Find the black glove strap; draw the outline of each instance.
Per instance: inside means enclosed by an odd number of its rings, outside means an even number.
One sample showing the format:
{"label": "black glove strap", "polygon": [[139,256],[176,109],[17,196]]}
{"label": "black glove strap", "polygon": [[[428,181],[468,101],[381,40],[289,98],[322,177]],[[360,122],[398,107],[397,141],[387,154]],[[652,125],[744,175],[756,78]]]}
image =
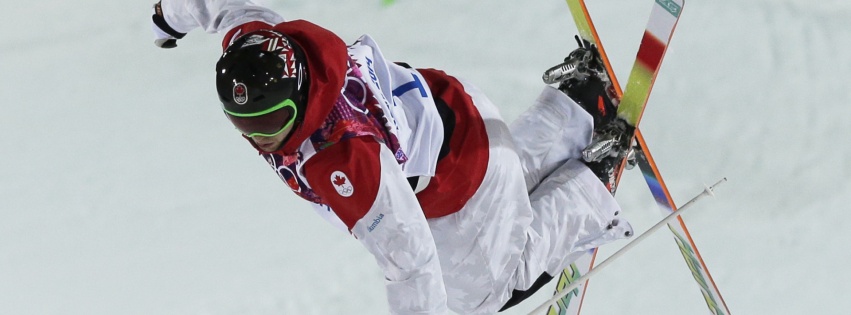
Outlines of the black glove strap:
{"label": "black glove strap", "polygon": [[152,19],[155,25],[163,31],[177,39],[181,39],[187,34],[178,32],[168,25],[163,16],[161,6],[159,2],[154,6],[156,12],[152,15]]}

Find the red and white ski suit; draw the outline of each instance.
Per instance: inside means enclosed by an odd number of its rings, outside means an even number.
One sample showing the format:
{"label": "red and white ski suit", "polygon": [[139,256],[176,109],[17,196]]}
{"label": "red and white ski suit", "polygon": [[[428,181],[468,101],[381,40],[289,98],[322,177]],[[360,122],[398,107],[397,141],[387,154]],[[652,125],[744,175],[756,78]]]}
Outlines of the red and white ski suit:
{"label": "red and white ski suit", "polygon": [[625,236],[632,229],[625,219],[611,229],[612,221],[617,222],[618,204],[590,170],[577,160],[592,136],[592,117],[560,91],[546,85],[536,102],[509,127],[492,103],[480,90],[463,80],[434,69],[414,69],[387,61],[374,40],[365,34],[349,46],[331,32],[304,20],[287,21],[271,10],[244,0],[161,0],[162,13],[170,31],[154,25],[158,39],[201,28],[210,33],[226,32],[223,48],[240,36],[258,29],[274,29],[287,35],[305,50],[311,83],[305,117],[278,152],[259,152],[294,192],[312,203],[319,214],[356,237],[375,258],[384,272],[390,309],[393,314],[447,314],[449,309],[462,314],[495,314],[515,292],[527,290],[542,274],[555,275],[586,251]]}

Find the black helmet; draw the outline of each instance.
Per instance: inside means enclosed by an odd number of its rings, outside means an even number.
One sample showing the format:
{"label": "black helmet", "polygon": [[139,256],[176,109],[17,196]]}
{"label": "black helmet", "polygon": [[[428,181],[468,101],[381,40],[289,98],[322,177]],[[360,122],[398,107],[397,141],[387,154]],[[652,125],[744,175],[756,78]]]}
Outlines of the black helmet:
{"label": "black helmet", "polygon": [[292,40],[283,34],[272,30],[261,30],[245,34],[232,43],[218,61],[216,68],[216,82],[218,95],[223,105],[223,109],[230,121],[244,134],[248,136],[260,135],[269,136],[278,134],[293,124],[296,119],[303,115],[307,99],[309,82],[305,55],[301,48]]}

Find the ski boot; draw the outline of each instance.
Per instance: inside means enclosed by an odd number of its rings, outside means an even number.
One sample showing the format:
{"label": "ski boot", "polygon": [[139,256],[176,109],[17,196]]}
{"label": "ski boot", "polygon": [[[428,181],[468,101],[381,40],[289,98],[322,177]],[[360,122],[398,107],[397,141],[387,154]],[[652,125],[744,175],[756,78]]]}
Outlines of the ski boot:
{"label": "ski boot", "polygon": [[617,118],[609,123],[599,128],[595,128],[591,143],[582,152],[582,158],[585,163],[595,174],[613,195],[616,189],[616,178],[615,171],[625,159],[626,161],[625,169],[630,170],[637,164],[634,147],[637,145],[631,140],[635,129],[627,124],[623,119]]}
{"label": "ski boot", "polygon": [[564,62],[547,70],[543,76],[543,81],[547,84],[558,84],[558,89],[566,94],[593,116],[595,128],[609,123],[617,117],[617,100],[614,86],[609,78],[603,61],[596,47],[588,41],[581,40],[577,35],[576,39],[579,47],[573,51],[565,58]]}
{"label": "ski boot", "polygon": [[583,150],[583,159],[586,164],[600,179],[610,192],[614,193],[615,187],[615,170],[625,158],[629,161],[628,166],[634,166],[634,152],[630,141],[635,129],[623,120],[617,117],[617,107],[619,103],[616,92],[608,74],[599,52],[594,44],[576,37],[579,48],[570,53],[564,62],[547,70],[543,76],[543,81],[547,84],[558,84],[558,89],[566,94],[590,114],[594,122],[594,130],[591,144]]}

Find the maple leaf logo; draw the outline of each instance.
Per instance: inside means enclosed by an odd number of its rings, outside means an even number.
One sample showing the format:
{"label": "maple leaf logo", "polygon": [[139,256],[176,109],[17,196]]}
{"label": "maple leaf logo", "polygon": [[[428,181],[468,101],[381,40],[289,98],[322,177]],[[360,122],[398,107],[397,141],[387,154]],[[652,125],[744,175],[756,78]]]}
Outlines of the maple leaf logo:
{"label": "maple leaf logo", "polygon": [[354,188],[346,174],[340,171],[336,171],[331,174],[330,179],[337,193],[344,197],[348,197],[352,196],[354,192]]}
{"label": "maple leaf logo", "polygon": [[334,185],[339,186],[346,184],[346,178],[337,175],[332,182],[333,182]]}

